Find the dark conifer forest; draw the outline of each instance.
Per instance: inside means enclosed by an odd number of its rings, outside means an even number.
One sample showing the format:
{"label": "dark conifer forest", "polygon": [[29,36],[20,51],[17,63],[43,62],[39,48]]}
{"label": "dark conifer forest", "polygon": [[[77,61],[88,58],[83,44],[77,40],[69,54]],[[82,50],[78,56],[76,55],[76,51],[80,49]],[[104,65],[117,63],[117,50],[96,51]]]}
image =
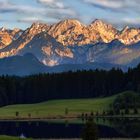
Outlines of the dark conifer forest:
{"label": "dark conifer forest", "polygon": [[11,76],[0,76],[0,106],[8,105],[10,104],[33,103],[45,101],[55,99],[68,99],[81,98],[85,98],[104,97],[109,96],[128,90],[132,90],[138,92],[140,92],[140,65],[138,65],[137,68],[127,70],[129,71],[127,72],[123,72],[122,70],[118,69],[112,69],[109,71],[100,70],[88,71],[67,72],[63,73],[55,74],[41,74],[23,77]]}

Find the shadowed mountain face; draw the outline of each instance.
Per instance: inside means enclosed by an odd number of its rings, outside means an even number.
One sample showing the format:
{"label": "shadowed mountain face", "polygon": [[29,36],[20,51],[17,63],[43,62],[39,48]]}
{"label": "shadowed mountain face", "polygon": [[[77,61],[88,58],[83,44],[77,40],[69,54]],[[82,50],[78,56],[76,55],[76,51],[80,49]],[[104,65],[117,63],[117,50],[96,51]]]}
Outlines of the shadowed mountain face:
{"label": "shadowed mountain face", "polygon": [[[29,59],[26,54],[31,53],[35,58],[37,63],[46,69],[44,65],[51,66],[57,66],[53,68],[55,68],[64,70],[65,68],[70,70],[73,69],[82,69],[94,68],[101,68],[106,65],[107,68],[114,67],[133,67],[137,65],[140,61],[140,28],[130,28],[126,26],[122,31],[118,30],[111,25],[104,22],[100,20],[95,20],[89,25],[85,25],[76,20],[69,19],[71,20],[65,20],[60,22],[56,24],[51,25],[40,23],[35,23],[30,27],[23,31],[19,29],[10,30],[3,28],[0,29],[0,58],[6,58],[0,60],[2,64],[5,62],[8,68],[17,64],[20,59],[21,62],[21,59],[27,57],[27,61]],[[16,57],[10,57],[14,55]],[[9,63],[10,61],[15,63]],[[24,60],[24,65],[26,62]],[[41,71],[44,72],[44,69]],[[19,60],[16,59],[20,58]]]}
{"label": "shadowed mountain face", "polygon": [[2,74],[6,75],[4,74],[13,75],[27,75],[39,73],[48,71],[47,70],[47,67],[43,65],[43,64],[39,62],[41,61],[37,61],[39,60],[31,54],[28,53],[23,56],[15,56],[2,59],[0,59],[0,72],[1,76]]}
{"label": "shadowed mountain face", "polygon": [[22,56],[14,56],[1,59],[0,60],[0,75],[16,75],[20,76],[31,75],[41,73],[58,73],[72,71],[74,72],[78,70],[94,70],[98,68],[99,69],[109,70],[114,67],[114,68],[118,68],[118,67],[122,68],[122,70],[126,71],[127,69],[128,68],[120,65],[115,65],[107,63],[95,63],[77,64],[69,64],[61,65],[50,67],[46,66],[39,61],[35,56],[29,53]]}

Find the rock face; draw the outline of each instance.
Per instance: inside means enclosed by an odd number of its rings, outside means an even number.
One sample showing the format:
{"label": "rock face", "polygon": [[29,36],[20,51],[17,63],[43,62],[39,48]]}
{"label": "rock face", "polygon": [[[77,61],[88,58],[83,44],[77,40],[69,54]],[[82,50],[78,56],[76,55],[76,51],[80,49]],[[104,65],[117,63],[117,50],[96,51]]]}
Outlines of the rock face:
{"label": "rock face", "polygon": [[126,45],[130,45],[136,43],[140,41],[140,29],[133,28],[125,27],[120,34],[119,36],[118,34],[118,39],[123,43]]}
{"label": "rock face", "polygon": [[110,24],[108,24],[100,20],[96,20],[94,21],[89,25],[88,26],[84,25],[78,21],[76,20],[68,19],[70,20],[65,20],[58,23],[50,26],[47,31],[48,33],[49,34],[54,37],[57,41],[61,43],[65,46],[79,46],[83,45],[92,44],[99,42],[103,42],[108,43],[116,39],[117,39],[126,45],[130,45],[136,43],[140,41],[140,29],[126,27],[121,31],[120,31],[115,28]]}
{"label": "rock face", "polygon": [[95,30],[98,34],[103,42],[108,43],[117,38],[118,34],[119,31],[112,26],[112,25],[104,23],[104,22],[100,20],[96,20],[94,21],[90,24],[88,28],[90,29],[88,30]]}
{"label": "rock face", "polygon": [[21,37],[20,36],[23,32],[21,29],[17,28],[16,28],[12,30],[11,29],[10,33],[14,41],[15,40],[19,38],[17,37]]}
{"label": "rock face", "polygon": [[8,45],[13,41],[17,39],[22,33],[22,30],[21,30],[17,28],[13,30],[9,30],[5,28],[1,28],[0,31],[0,49],[3,49],[4,48]]}
{"label": "rock face", "polygon": [[81,23],[77,20],[71,19],[61,21],[57,24],[49,25],[41,23],[34,23],[28,28],[24,31],[20,30],[21,29],[8,30],[4,28],[0,28],[0,58],[18,55],[23,55],[27,53],[31,53],[46,65],[52,66],[62,64],[81,64],[89,62],[97,62],[119,64],[117,65],[127,64],[135,61],[139,62],[140,52],[139,46],[140,38],[140,29],[134,28],[125,27],[122,31],[117,30],[111,25],[104,22],[100,20],[94,20],[91,24],[87,26]]}
{"label": "rock face", "polygon": [[26,44],[27,44],[32,40],[34,36],[40,33],[45,31],[48,27],[46,24],[37,23],[33,23],[31,27],[26,29],[19,37],[11,42],[11,44],[10,44],[3,49],[0,50],[0,58],[11,56],[18,54],[18,52],[26,46]]}
{"label": "rock face", "polygon": [[12,41],[12,37],[8,31],[7,29],[3,28],[1,28],[0,31],[0,49],[4,48],[5,47],[11,43]]}
{"label": "rock face", "polygon": [[[90,32],[86,26],[82,24],[78,21],[76,20],[72,20],[72,19],[70,20],[65,20],[51,26],[50,27],[48,31],[48,35],[49,34],[54,37],[57,41],[61,43],[65,46],[73,46],[78,45],[78,46],[87,44],[91,43],[90,41],[91,39],[89,37],[90,35],[89,34]],[[93,37],[95,37],[93,34],[92,41],[93,40],[97,39]]]}
{"label": "rock face", "polygon": [[17,54],[24,55],[22,54],[30,53],[34,54],[40,61],[47,65],[51,66],[56,65],[62,63],[64,57],[71,58],[73,57],[73,55],[70,49],[66,47],[65,47],[60,43],[58,42],[46,32],[41,32],[43,33],[40,33],[34,36],[32,40],[27,44],[25,46],[23,49],[19,50]]}
{"label": "rock face", "polygon": [[60,43],[56,41],[56,39],[49,35],[47,32],[49,26],[45,25],[47,24],[34,23],[31,27],[24,31],[20,37],[12,42],[12,43],[5,48],[1,49],[0,58],[12,56],[17,55],[23,55],[27,53],[31,53],[35,55],[40,61],[47,65],[51,66],[56,65],[60,63],[62,63],[62,61],[61,57],[65,57],[72,58],[73,56],[73,55],[70,49],[66,47],[65,47]]}

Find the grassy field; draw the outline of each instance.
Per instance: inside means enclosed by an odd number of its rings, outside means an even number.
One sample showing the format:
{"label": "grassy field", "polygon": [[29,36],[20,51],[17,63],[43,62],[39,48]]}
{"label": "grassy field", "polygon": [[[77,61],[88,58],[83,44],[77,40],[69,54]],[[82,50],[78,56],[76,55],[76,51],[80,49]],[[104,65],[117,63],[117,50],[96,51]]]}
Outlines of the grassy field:
{"label": "grassy field", "polygon": [[[30,117],[28,116],[29,112],[31,114],[31,118],[41,118],[59,116],[64,116],[66,108],[68,109],[68,115],[71,116],[77,115],[82,113],[85,112],[91,112],[91,111],[95,112],[97,111],[102,113],[104,109],[105,110],[107,110],[109,108],[110,104],[112,104],[117,95],[113,96],[104,98],[86,99],[82,99],[64,100],[54,100],[46,102],[35,104],[17,105],[13,105],[7,106],[0,108],[0,118],[14,118],[16,117],[15,113],[18,112],[19,112],[19,117],[26,118]],[[120,93],[123,94],[125,93]]]}
{"label": "grassy field", "polygon": [[[18,137],[14,137],[8,136],[0,136],[0,140],[22,140]],[[28,140],[33,140],[31,139],[25,139]]]}

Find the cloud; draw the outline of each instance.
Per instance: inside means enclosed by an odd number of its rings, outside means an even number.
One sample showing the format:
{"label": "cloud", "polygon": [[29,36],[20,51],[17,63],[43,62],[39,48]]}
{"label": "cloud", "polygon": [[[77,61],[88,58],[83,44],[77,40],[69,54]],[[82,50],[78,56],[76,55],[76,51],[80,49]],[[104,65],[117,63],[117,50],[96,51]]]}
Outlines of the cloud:
{"label": "cloud", "polygon": [[116,11],[120,12],[126,12],[124,11],[130,12],[132,10],[135,12],[139,12],[140,10],[140,5],[139,0],[83,0],[84,2],[91,5],[102,9],[109,10],[113,11],[113,9],[115,13]]}
{"label": "cloud", "polygon": [[64,4],[62,1],[57,0],[36,0],[41,3],[42,6],[37,6],[37,7],[30,5],[24,5],[12,3],[11,1],[5,0],[0,0],[0,13],[14,13],[16,15],[22,14],[22,17],[19,17],[17,20],[17,22],[22,22],[29,23],[39,21],[44,22],[42,21],[46,21],[46,18],[50,19],[50,18],[54,20],[58,20],[68,18],[75,18],[77,17],[77,13],[71,8],[65,5]]}
{"label": "cloud", "polygon": [[3,13],[26,13],[30,14],[35,13],[40,13],[45,12],[45,9],[31,6],[27,5],[17,5],[13,3],[9,2],[11,1],[5,0],[7,1],[0,1],[0,12]]}
{"label": "cloud", "polygon": [[85,2],[95,5],[102,6],[100,7],[112,8],[116,9],[121,8],[123,7],[125,3],[124,0],[84,0]]}
{"label": "cloud", "polygon": [[122,22],[126,23],[128,25],[135,26],[133,25],[138,26],[140,25],[140,18],[134,18],[126,17],[122,19]]}
{"label": "cloud", "polygon": [[110,17],[109,17],[102,19],[102,20],[108,23],[110,23],[116,27],[117,28],[121,30],[126,26],[133,27],[139,27],[140,25],[140,18],[127,17],[123,17],[118,20],[118,18],[112,17],[114,18]]}
{"label": "cloud", "polygon": [[24,24],[28,25],[33,22],[43,22],[52,23],[57,22],[64,19],[71,18],[78,19],[83,22],[89,24],[89,22],[94,20],[98,18],[120,27],[127,25],[125,24],[129,25],[138,26],[140,23],[139,15],[140,11],[140,4],[139,0],[29,0],[25,1],[9,0],[0,0],[0,11],[1,21],[5,21],[5,23],[9,24],[9,25],[13,23]]}
{"label": "cloud", "polygon": [[65,0],[38,0],[36,1],[42,5],[42,6],[46,8],[46,11],[44,15],[45,15],[50,18],[54,18],[56,20],[62,20],[68,18],[77,18],[78,16],[77,11],[74,10],[73,7],[68,6],[66,2],[63,1]]}
{"label": "cloud", "polygon": [[17,22],[26,23],[30,23],[39,22],[43,22],[42,18],[34,17],[25,17],[23,18],[22,18],[18,20],[17,21]]}
{"label": "cloud", "polygon": [[46,14],[46,16],[55,18],[56,19],[61,20],[71,18],[77,18],[78,17],[76,12],[70,9],[64,10],[66,9],[62,9],[60,10],[55,10],[55,12],[53,11],[48,11]]}
{"label": "cloud", "polygon": [[88,5],[94,9],[99,12],[96,16],[94,15],[93,17],[101,18],[102,19],[112,24],[113,24],[118,27],[121,28],[127,25],[130,26],[136,27],[140,26],[140,20],[139,16],[140,10],[140,1],[138,0],[83,0],[81,1],[87,5]]}
{"label": "cloud", "polygon": [[[19,18],[12,18],[16,21],[15,22],[21,23],[25,24],[23,23],[41,22],[46,22],[46,21],[50,23],[69,18],[77,18],[78,16],[76,11],[71,7],[67,6],[68,5],[62,2],[64,1],[60,0],[33,0],[36,1],[38,5],[34,6],[35,5],[27,5],[27,3],[21,4],[17,3],[19,4],[14,3],[14,1],[12,2],[9,0],[0,0],[0,12],[1,14],[14,13],[12,14]],[[4,18],[3,20],[5,20]],[[39,5],[40,4],[42,5]]]}
{"label": "cloud", "polygon": [[63,0],[38,0],[36,1],[46,6],[51,8],[55,8],[64,9],[65,7],[63,2],[61,1]]}

